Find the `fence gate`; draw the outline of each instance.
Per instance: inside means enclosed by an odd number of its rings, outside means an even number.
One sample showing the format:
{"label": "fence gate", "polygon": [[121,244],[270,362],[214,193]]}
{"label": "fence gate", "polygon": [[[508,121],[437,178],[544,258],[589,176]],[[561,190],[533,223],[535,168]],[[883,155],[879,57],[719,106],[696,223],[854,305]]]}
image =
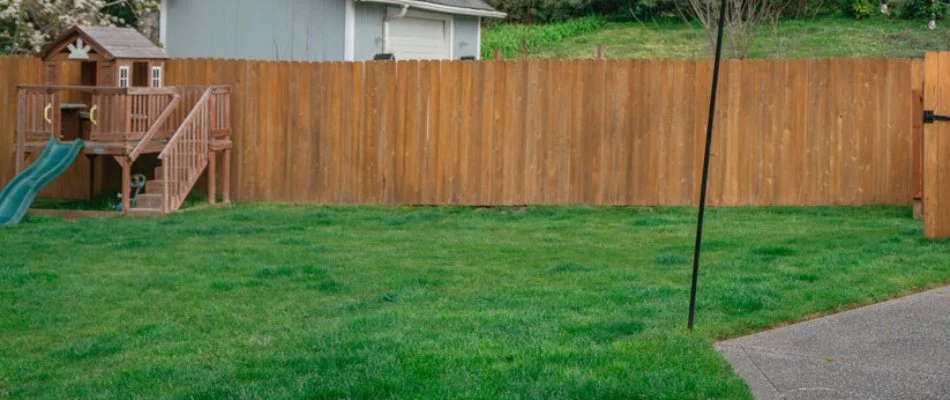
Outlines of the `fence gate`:
{"label": "fence gate", "polygon": [[927,238],[950,238],[950,72],[950,51],[942,53],[927,53],[925,57],[924,74],[925,72],[923,150],[923,195],[924,233]]}

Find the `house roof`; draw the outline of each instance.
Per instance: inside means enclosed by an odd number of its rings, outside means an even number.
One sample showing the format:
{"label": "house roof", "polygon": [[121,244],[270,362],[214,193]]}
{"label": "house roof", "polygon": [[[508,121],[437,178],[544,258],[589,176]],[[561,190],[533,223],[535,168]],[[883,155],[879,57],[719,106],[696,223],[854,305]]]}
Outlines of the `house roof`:
{"label": "house roof", "polygon": [[44,59],[52,49],[64,41],[71,40],[73,36],[79,36],[96,48],[110,59],[122,58],[133,59],[164,59],[168,58],[166,51],[151,42],[135,29],[129,28],[101,27],[76,26],[66,31],[58,38],[46,46],[40,53]]}
{"label": "house roof", "polygon": [[427,3],[431,3],[454,7],[468,8],[472,9],[494,11],[499,11],[494,8],[481,0],[420,0]]}
{"label": "house roof", "polygon": [[361,0],[359,1],[388,4],[399,6],[406,6],[423,10],[453,14],[479,16],[495,18],[505,18],[507,14],[497,10],[482,0]]}

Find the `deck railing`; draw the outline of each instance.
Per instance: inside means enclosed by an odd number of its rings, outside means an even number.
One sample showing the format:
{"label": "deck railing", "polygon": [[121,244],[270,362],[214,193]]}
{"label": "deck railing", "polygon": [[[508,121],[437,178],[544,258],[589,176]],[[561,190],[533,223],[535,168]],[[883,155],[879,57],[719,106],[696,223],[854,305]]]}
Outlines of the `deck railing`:
{"label": "deck railing", "polygon": [[225,138],[229,138],[231,134],[230,117],[230,98],[231,90],[230,86],[214,86],[210,88],[212,96],[211,101],[212,112],[211,129],[212,138],[216,139]]}
{"label": "deck railing", "polygon": [[[155,117],[155,111],[162,106],[161,102],[155,101],[154,97],[140,99],[147,110],[146,114],[142,115],[141,119],[147,124],[148,129],[137,144],[129,154],[130,159],[134,162],[154,138],[161,130],[180,102],[180,96],[176,93],[171,96],[170,101],[161,108],[162,112]],[[133,106],[133,114],[132,119],[136,118],[136,114]],[[133,102],[137,99],[133,96]]]}
{"label": "deck railing", "polygon": [[27,140],[31,141],[36,140],[42,141],[49,140],[53,133],[53,105],[54,99],[53,94],[44,92],[21,90],[18,94],[18,107],[19,111],[18,128],[19,135],[18,140]]}
{"label": "deck railing", "polygon": [[19,173],[24,167],[24,159],[26,148],[26,143],[45,141],[54,137],[54,133],[52,110],[54,103],[53,93],[20,89],[18,93],[18,112],[15,153],[15,170]]}
{"label": "deck railing", "polygon": [[[25,141],[45,141],[57,135],[56,129],[62,125],[60,107],[65,92],[80,93],[88,98],[88,104],[83,104],[91,125],[89,135],[86,139],[93,141],[140,141],[157,123],[179,94],[175,88],[108,88],[85,86],[52,86],[20,85],[18,94],[21,110],[19,127]],[[176,126],[168,129],[168,136],[175,131]]]}
{"label": "deck railing", "polygon": [[162,178],[164,182],[164,197],[162,203],[162,211],[166,213],[176,210],[180,207],[208,164],[208,154],[211,136],[212,118],[213,111],[211,107],[212,89],[207,88],[199,99],[158,156],[162,163]]}

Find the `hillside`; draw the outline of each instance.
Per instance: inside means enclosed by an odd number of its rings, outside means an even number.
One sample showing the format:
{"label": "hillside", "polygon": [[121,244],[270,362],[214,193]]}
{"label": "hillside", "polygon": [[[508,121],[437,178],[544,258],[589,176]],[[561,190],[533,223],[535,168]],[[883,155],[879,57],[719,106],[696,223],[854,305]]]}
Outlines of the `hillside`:
{"label": "hillside", "polygon": [[[592,25],[589,18],[583,24],[569,23],[568,29],[563,28],[553,29],[542,26],[525,27],[508,25],[496,26],[486,31],[484,55],[493,54],[494,48],[507,46],[505,58],[592,58],[598,44],[607,45],[607,58],[694,58],[709,57],[711,53],[705,31],[700,26],[683,23],[597,23]],[[925,51],[950,50],[950,21],[944,21],[934,30],[927,29],[926,22],[878,18],[858,21],[840,16],[806,20],[786,20],[762,29],[753,42],[749,58],[889,57],[920,57]],[[532,34],[531,30],[555,30],[558,34]],[[520,35],[532,35],[532,41],[520,39]]]}

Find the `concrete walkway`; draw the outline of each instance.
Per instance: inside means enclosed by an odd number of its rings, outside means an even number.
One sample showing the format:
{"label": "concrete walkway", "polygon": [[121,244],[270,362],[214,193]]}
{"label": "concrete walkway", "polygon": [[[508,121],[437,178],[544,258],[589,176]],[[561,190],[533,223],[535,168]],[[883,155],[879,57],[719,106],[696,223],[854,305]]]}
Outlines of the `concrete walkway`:
{"label": "concrete walkway", "polygon": [[718,343],[716,347],[746,381],[757,399],[950,399],[950,286],[782,328]]}

